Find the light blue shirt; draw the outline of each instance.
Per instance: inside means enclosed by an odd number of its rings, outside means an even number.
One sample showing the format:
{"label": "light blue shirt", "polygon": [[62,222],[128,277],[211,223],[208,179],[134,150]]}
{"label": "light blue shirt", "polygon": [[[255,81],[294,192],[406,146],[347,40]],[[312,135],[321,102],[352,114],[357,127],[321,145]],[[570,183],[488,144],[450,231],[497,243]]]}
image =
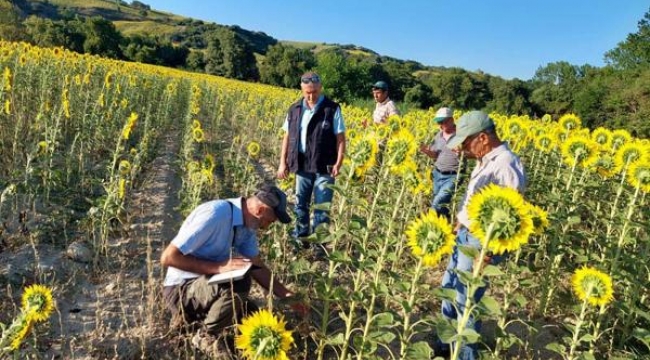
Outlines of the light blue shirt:
{"label": "light blue shirt", "polygon": [[[300,127],[300,140],[299,151],[305,154],[307,133],[309,123],[321,104],[324,98],[324,95],[320,95],[314,108],[310,109],[307,104],[306,100],[303,97],[302,104],[302,113]],[[340,106],[336,111],[333,118],[333,129],[335,136],[345,131],[344,119],[343,121]],[[288,133],[289,126],[288,124],[289,116],[288,114],[283,125],[283,130]]]}
{"label": "light blue shirt", "polygon": [[[257,256],[259,252],[258,244],[255,232],[244,226],[242,207],[242,198],[224,200],[216,200],[204,203],[192,211],[182,225],[176,237],[172,240],[171,244],[177,247],[181,253],[205,260],[219,262],[229,259],[231,255],[231,251],[242,256],[250,258]],[[187,279],[197,278],[201,275],[169,266],[163,285],[168,286],[181,284]]]}

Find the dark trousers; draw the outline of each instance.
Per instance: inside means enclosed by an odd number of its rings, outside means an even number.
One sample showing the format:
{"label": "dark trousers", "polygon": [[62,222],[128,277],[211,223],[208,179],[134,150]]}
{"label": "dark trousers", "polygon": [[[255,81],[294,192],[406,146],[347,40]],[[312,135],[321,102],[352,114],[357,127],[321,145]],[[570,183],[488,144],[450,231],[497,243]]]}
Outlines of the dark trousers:
{"label": "dark trousers", "polygon": [[247,276],[243,279],[230,283],[208,284],[209,277],[204,275],[194,279],[190,279],[179,285],[165,287],[163,291],[164,299],[167,307],[172,313],[172,326],[200,324],[210,333],[217,335],[225,328],[239,322],[243,317],[259,309],[254,303],[248,299],[251,283],[251,277]]}

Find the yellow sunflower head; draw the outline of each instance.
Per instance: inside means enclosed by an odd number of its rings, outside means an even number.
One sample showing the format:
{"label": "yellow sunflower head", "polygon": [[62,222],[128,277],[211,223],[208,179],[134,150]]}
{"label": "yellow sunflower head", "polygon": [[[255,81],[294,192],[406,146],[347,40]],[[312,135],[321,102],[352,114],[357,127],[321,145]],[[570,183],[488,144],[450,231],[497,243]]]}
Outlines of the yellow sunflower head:
{"label": "yellow sunflower head", "polygon": [[645,147],[640,142],[634,141],[629,141],[620,146],[616,152],[614,156],[614,162],[619,173],[626,169],[632,164],[637,161],[645,159]]}
{"label": "yellow sunflower head", "polygon": [[561,145],[561,150],[564,161],[567,165],[572,167],[578,164],[584,168],[586,168],[592,165],[598,160],[599,150],[598,144],[590,138],[581,136],[571,136]]}
{"label": "yellow sunflower head", "polygon": [[598,128],[594,130],[591,134],[592,139],[604,148],[607,148],[611,146],[612,136],[612,132],[607,129],[602,127],[598,127]]}
{"label": "yellow sunflower head", "polygon": [[425,266],[435,266],[441,259],[445,255],[451,253],[455,242],[455,238],[452,232],[451,226],[445,218],[436,214],[436,213],[430,210],[410,223],[405,233],[408,240],[407,244],[415,256],[422,259]]}
{"label": "yellow sunflower head", "polygon": [[192,129],[201,129],[202,127],[202,126],[200,121],[195,119],[195,120],[192,121]]}
{"label": "yellow sunflower head", "polygon": [[609,178],[613,176],[617,173],[615,164],[613,158],[608,152],[602,151],[598,159],[594,165],[596,172],[605,178]]}
{"label": "yellow sunflower head", "polygon": [[544,114],[541,119],[542,122],[545,123],[550,123],[552,120],[552,116],[549,114]]}
{"label": "yellow sunflower head", "polygon": [[470,221],[470,232],[480,240],[482,244],[495,254],[501,254],[507,251],[514,251],[527,242],[533,231],[533,221],[530,213],[525,205],[523,198],[515,189],[502,187],[494,184],[490,184],[471,197],[467,208]]}
{"label": "yellow sunflower head", "polygon": [[586,266],[576,270],[572,278],[572,283],[573,289],[578,298],[583,301],[587,301],[594,306],[602,306],[606,305],[613,300],[613,291],[612,280],[610,276],[594,268],[588,267]]}
{"label": "yellow sunflower head", "polygon": [[236,347],[241,350],[245,358],[251,360],[281,360],[288,359],[286,353],[291,347],[294,341],[291,332],[287,330],[285,321],[281,318],[277,317],[267,310],[261,310],[243,319],[242,324],[237,326],[240,335],[236,336],[235,343]]}
{"label": "yellow sunflower head", "polygon": [[25,290],[22,297],[22,309],[32,321],[38,322],[47,320],[53,311],[54,309],[54,303],[51,290],[45,286],[36,284],[28,287]]}
{"label": "yellow sunflower head", "polygon": [[535,148],[545,153],[549,153],[551,151],[555,148],[555,142],[552,136],[546,133],[541,134],[535,138]]}
{"label": "yellow sunflower head", "polygon": [[207,154],[204,159],[203,164],[203,169],[211,172],[214,170],[215,166],[215,160],[213,155],[209,154]]}
{"label": "yellow sunflower head", "polygon": [[579,129],[581,126],[581,120],[577,115],[570,113],[562,116],[558,121],[559,126],[563,129],[567,131],[571,131]]}
{"label": "yellow sunflower head", "polygon": [[249,156],[254,158],[258,156],[260,152],[261,148],[260,144],[259,143],[255,141],[250,141],[246,148]]}
{"label": "yellow sunflower head", "polygon": [[534,234],[539,235],[543,234],[544,230],[549,226],[548,216],[547,212],[540,207],[536,205],[529,203],[525,203],[532,220],[534,231],[533,229]]}
{"label": "yellow sunflower head", "polygon": [[119,162],[118,169],[118,170],[121,176],[126,176],[130,174],[131,170],[131,165],[129,161],[127,160],[122,160]]}
{"label": "yellow sunflower head", "polygon": [[45,154],[48,150],[48,148],[49,146],[47,141],[40,141],[38,144],[38,148],[37,152],[40,156],[41,155]]}
{"label": "yellow sunflower head", "polygon": [[638,187],[643,191],[650,194],[650,161],[646,160],[638,161],[631,164],[628,170],[627,175],[627,180],[629,184],[635,188]]}
{"label": "yellow sunflower head", "polygon": [[386,150],[388,158],[388,162],[391,167],[391,171],[398,172],[399,168],[413,157],[417,150],[417,145],[414,137],[412,133],[406,129],[402,129],[388,139]]}
{"label": "yellow sunflower head", "polygon": [[200,143],[204,141],[204,133],[202,129],[201,128],[197,128],[192,130],[192,134],[193,138],[194,141]]}
{"label": "yellow sunflower head", "polygon": [[355,167],[355,175],[360,177],[364,176],[366,172],[374,166],[376,162],[376,158],[378,151],[378,140],[373,133],[366,133],[350,142],[349,158]]}
{"label": "yellow sunflower head", "polygon": [[34,322],[34,320],[29,318],[30,317],[26,317],[21,319],[22,320],[18,328],[15,332],[11,334],[11,338],[10,349],[13,350],[19,350],[20,346],[31,330]]}
{"label": "yellow sunflower head", "polygon": [[611,148],[612,152],[614,152],[624,144],[630,141],[631,141],[632,138],[629,132],[623,129],[617,129],[619,130],[614,130],[611,135]]}

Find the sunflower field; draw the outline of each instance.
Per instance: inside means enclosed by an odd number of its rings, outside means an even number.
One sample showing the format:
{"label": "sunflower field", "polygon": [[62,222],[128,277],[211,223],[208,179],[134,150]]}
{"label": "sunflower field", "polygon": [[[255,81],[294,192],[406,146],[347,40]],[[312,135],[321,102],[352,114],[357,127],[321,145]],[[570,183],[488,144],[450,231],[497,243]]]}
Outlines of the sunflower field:
{"label": "sunflower field", "polygon": [[[261,292],[257,299],[263,310],[236,327],[237,356],[254,359],[433,359],[435,337],[457,344],[477,343],[484,359],[633,359],[650,357],[650,221],[650,141],[632,137],[626,130],[583,128],[579,117],[571,113],[558,118],[492,114],[498,133],[522,159],[529,181],[524,195],[492,185],[470,199],[471,231],[483,242],[482,250],[461,249],[480,260],[471,273],[458,274],[471,292],[489,282],[491,288],[479,303],[467,302],[458,320],[448,321],[439,313],[442,301],[455,299],[455,292],[438,287],[454,243],[453,224],[429,211],[432,162],[418,151],[420,144],[431,143],[438,128],[432,121],[436,109],[416,110],[390,118],[386,125],[365,125],[371,110],[343,105],[347,142],[346,162],[334,186],[335,199],[324,207],[330,211],[331,224],[316,229],[308,241],[325,246],[323,255],[310,250],[294,251],[289,226],[275,225],[259,235],[262,255],[277,277],[296,291],[311,310],[307,317],[292,313],[289,307]],[[166,195],[178,203],[173,209],[180,219],[201,202],[251,193],[259,182],[275,180],[286,110],[301,95],[295,91],[148,65],[116,61],[20,43],[0,42],[0,231],[2,254],[31,251],[37,259],[44,246],[64,250],[81,238],[92,254],[85,272],[91,284],[99,283],[108,275],[131,279],[144,316],[112,326],[96,312],[88,330],[80,334],[64,327],[64,302],[74,298],[74,282],[50,276],[39,266],[19,282],[0,272],[0,285],[8,291],[0,295],[1,351],[22,358],[48,358],[54,349],[63,358],[85,358],[78,354],[83,347],[91,358],[200,358],[185,340],[168,331],[169,320],[161,300],[163,270],[156,262],[170,238],[137,237],[131,222],[140,211],[135,201],[157,170],[155,161],[170,144],[178,191]],[[148,260],[142,272],[114,273],[118,259],[130,270],[140,250]],[[468,176],[460,176],[451,207],[454,214],[463,198]],[[146,329],[129,339],[136,344],[129,353],[115,344],[135,327]],[[498,267],[479,263],[487,250],[507,257]],[[484,323],[480,333],[465,329],[471,315]],[[295,193],[293,177],[278,183],[290,196]],[[136,247],[129,253],[116,239],[127,239]],[[115,310],[125,319],[132,319],[124,307]],[[105,352],[93,351],[103,342],[110,345]],[[458,346],[452,346],[451,359],[459,357]]]}

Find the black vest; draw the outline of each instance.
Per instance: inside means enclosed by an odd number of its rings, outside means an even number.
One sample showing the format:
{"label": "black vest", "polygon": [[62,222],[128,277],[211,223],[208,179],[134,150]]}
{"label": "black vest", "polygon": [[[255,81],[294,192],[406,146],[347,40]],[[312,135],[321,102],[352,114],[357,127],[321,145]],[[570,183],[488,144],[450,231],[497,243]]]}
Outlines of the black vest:
{"label": "black vest", "polygon": [[334,132],[334,116],[340,105],[324,97],[323,101],[319,104],[309,123],[307,131],[305,153],[301,154],[299,150],[300,144],[300,126],[303,110],[303,99],[301,99],[290,107],[288,114],[288,131],[289,139],[287,159],[288,168],[290,172],[304,171],[314,173],[321,173],[325,174],[329,173],[327,167],[336,163],[337,157],[337,141]]}

